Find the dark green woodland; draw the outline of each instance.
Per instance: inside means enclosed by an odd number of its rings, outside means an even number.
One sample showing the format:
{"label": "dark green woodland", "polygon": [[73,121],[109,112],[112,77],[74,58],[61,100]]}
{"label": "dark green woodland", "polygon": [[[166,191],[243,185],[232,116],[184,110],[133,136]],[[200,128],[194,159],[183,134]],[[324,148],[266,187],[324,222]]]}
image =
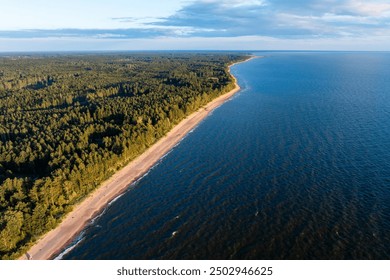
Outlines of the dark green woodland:
{"label": "dark green woodland", "polygon": [[144,151],[188,115],[234,87],[234,82],[228,71],[228,64],[245,59],[243,55],[216,53],[201,54],[189,53],[125,53],[121,54],[12,55],[0,57],[0,259],[17,258],[43,234],[56,226],[66,213],[104,180]]}

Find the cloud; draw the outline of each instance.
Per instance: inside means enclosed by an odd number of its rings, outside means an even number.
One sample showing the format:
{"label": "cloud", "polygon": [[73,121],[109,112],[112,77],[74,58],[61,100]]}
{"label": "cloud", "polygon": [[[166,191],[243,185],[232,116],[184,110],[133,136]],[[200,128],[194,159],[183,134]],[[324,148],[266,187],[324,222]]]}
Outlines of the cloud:
{"label": "cloud", "polygon": [[381,0],[245,0],[199,0],[189,2],[169,16],[161,18],[129,16],[111,18],[112,21],[123,24],[123,28],[111,29],[60,29],[46,30],[40,29],[12,31],[0,31],[0,38],[85,38],[118,39],[166,38],[170,37],[179,38],[197,37],[202,38],[216,38],[261,37],[285,39],[331,38],[375,36],[388,36],[390,27],[390,2]]}
{"label": "cloud", "polygon": [[151,28],[150,24],[156,25],[158,22],[162,22],[165,20],[161,18],[151,17],[137,17],[133,16],[131,17],[118,17],[110,18],[114,21],[121,22],[119,23],[124,23],[131,26],[131,28],[140,28],[144,29]]}
{"label": "cloud", "polygon": [[162,34],[156,29],[140,28],[132,28],[130,29],[55,29],[51,30],[37,29],[29,30],[7,31],[0,31],[0,38],[26,39],[29,38],[153,38]]}
{"label": "cloud", "polygon": [[[158,25],[169,26],[191,26],[194,31],[191,35],[210,36],[269,36],[280,37],[303,36],[341,36],[347,33],[351,35],[356,34],[378,32],[385,26],[389,26],[390,18],[390,4],[383,1],[341,0],[297,0],[293,1],[281,0],[253,1],[226,1],[205,0],[201,1],[194,1],[163,21]],[[213,30],[207,33],[203,30]]]}
{"label": "cloud", "polygon": [[390,15],[390,4],[383,1],[353,1],[351,0],[346,2],[345,8],[350,11],[355,13],[358,15],[370,16],[375,17],[389,17]]}
{"label": "cloud", "polygon": [[204,0],[202,1],[196,1],[184,7],[173,15],[167,18],[162,22],[157,24],[161,26],[168,26],[172,27],[189,26],[193,28],[193,36],[234,36],[257,35],[261,25],[269,25],[266,15],[266,2],[262,1],[226,1]]}
{"label": "cloud", "polygon": [[163,38],[135,39],[81,38],[48,38],[26,39],[4,39],[0,38],[0,52],[51,51],[82,51],[129,50],[188,50],[192,49],[201,50],[304,50],[356,50],[365,51],[369,50],[382,51],[390,50],[390,33],[388,37],[383,37],[368,36],[351,38],[347,37],[340,38],[336,41],[332,38],[311,38],[303,40],[300,38],[291,38],[287,39],[262,36],[219,37],[221,38],[203,37],[175,37]]}

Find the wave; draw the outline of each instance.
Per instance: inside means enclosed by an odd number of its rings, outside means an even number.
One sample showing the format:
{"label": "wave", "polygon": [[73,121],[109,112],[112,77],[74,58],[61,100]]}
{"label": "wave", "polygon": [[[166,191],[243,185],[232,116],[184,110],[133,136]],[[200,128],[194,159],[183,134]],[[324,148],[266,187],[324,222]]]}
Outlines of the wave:
{"label": "wave", "polygon": [[[121,193],[121,194],[117,196],[108,203],[107,205],[110,206],[121,197],[126,193]],[[100,214],[99,216],[101,216]]]}
{"label": "wave", "polygon": [[[90,220],[89,225],[93,225],[96,221],[98,219],[105,214],[105,213],[107,209],[107,207],[105,207],[101,213],[96,216],[92,219]],[[113,201],[117,199],[118,198],[120,198],[118,197],[116,198],[115,198],[107,205],[111,205]],[[120,195],[121,196],[124,194]]]}
{"label": "wave", "polygon": [[138,184],[143,178],[147,176],[150,172],[157,164],[157,163],[153,166],[146,172],[141,176],[135,180],[135,181],[130,184],[128,190],[132,187]]}
{"label": "wave", "polygon": [[85,231],[82,231],[77,237],[70,245],[71,246],[66,247],[64,251],[60,253],[57,257],[54,258],[54,260],[62,260],[64,256],[73,250],[80,242],[84,240]]}

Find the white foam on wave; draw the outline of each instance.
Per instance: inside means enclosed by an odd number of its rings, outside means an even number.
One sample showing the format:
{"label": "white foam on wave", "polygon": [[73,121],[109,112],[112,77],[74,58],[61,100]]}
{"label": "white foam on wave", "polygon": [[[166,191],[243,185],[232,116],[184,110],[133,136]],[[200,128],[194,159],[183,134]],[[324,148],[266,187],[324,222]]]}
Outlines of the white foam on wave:
{"label": "white foam on wave", "polygon": [[166,157],[172,152],[172,149],[170,150],[162,156],[156,164],[156,165],[153,166],[153,167],[157,165]]}
{"label": "white foam on wave", "polygon": [[100,213],[89,222],[90,225],[93,225],[96,221],[98,219],[105,214],[106,211],[108,207],[112,205],[115,202],[126,193],[124,192],[117,196],[109,202],[105,208],[103,209],[101,213]]}
{"label": "white foam on wave", "polygon": [[[183,140],[184,140],[192,133],[202,124],[204,120],[202,120],[198,123],[190,130],[184,135],[183,136],[173,147],[167,154],[171,152],[172,152],[173,149],[179,145],[180,145]],[[209,115],[213,112],[211,111],[208,115]]]}
{"label": "white foam on wave", "polygon": [[151,170],[152,170],[154,166],[157,166],[155,165],[152,167],[145,173],[140,177],[134,181],[134,182],[130,184],[128,189],[131,187],[135,186],[136,184],[149,174]]}
{"label": "white foam on wave", "polygon": [[[148,176],[151,171],[161,163],[164,159],[166,157],[172,152],[173,148],[170,150],[162,156],[161,156],[157,162],[146,171],[143,175],[138,178],[133,182],[131,183],[126,191],[127,191],[140,182],[144,177]],[[173,147],[175,147],[180,143],[178,143]],[[125,193],[121,194],[124,195],[124,194]],[[114,201],[110,202],[111,203]]]}
{"label": "white foam on wave", "polygon": [[169,153],[172,152],[173,149],[180,145],[182,141],[186,138],[188,134],[192,132],[195,128],[193,129],[181,138],[173,147],[169,152]]}
{"label": "white foam on wave", "polygon": [[91,225],[95,223],[97,219],[99,219],[103,214],[104,216],[104,214],[106,211],[107,207],[105,207],[101,213],[92,219],[91,220],[89,223]]}
{"label": "white foam on wave", "polygon": [[108,203],[108,207],[109,206],[111,205],[121,197],[125,194],[123,193],[121,193],[121,194],[117,196]]}
{"label": "white foam on wave", "polygon": [[55,256],[54,260],[62,260],[64,256],[73,250],[84,238],[85,231],[82,231],[75,240],[71,243],[69,247],[65,248],[65,250],[56,257]]}

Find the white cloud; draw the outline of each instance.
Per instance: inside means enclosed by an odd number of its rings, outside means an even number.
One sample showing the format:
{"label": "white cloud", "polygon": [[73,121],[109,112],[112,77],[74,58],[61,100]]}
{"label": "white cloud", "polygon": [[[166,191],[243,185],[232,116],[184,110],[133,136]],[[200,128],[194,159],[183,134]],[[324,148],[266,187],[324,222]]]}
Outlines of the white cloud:
{"label": "white cloud", "polygon": [[313,50],[328,50],[385,51],[390,49],[390,34],[387,36],[378,36],[350,37],[346,36],[337,40],[330,38],[318,38],[314,37],[307,39],[297,38],[289,39],[277,38],[265,36],[249,36],[210,38],[208,37],[187,37],[183,38],[171,37],[166,37],[151,39],[94,39],[72,38],[61,38],[19,39],[0,39],[0,51],[81,51],[104,50],[186,50],[190,49],[207,50]]}
{"label": "white cloud", "polygon": [[390,15],[390,3],[387,2],[389,1],[372,1],[368,0],[364,1],[358,0],[351,0],[346,3],[345,7],[350,10],[358,14],[365,16],[379,17],[388,16]]}
{"label": "white cloud", "polygon": [[266,4],[266,2],[265,1],[257,0],[242,0],[244,1],[238,0],[232,0],[228,1],[219,1],[222,2],[222,5],[233,7],[242,7],[265,6]]}
{"label": "white cloud", "polygon": [[321,20],[325,22],[334,23],[342,23],[361,24],[376,24],[377,22],[376,20],[371,17],[363,16],[342,15],[339,15],[331,13],[326,13],[320,17],[317,17],[318,20]]}
{"label": "white cloud", "polygon": [[95,38],[103,38],[101,39],[108,38],[123,38],[126,36],[124,35],[119,34],[107,33],[100,33],[102,34],[97,34],[90,37]]}
{"label": "white cloud", "polygon": [[207,4],[214,3],[214,4],[218,4],[223,7],[236,7],[255,6],[265,6],[267,3],[267,1],[263,0],[202,0],[200,1],[192,1],[195,2],[199,2]]}
{"label": "white cloud", "polygon": [[[378,0],[227,0],[176,0],[176,9],[171,8],[169,13],[159,15],[158,8],[166,4],[158,0],[151,0],[155,4],[147,6],[154,11],[144,10],[146,4],[141,3],[137,9],[128,9],[118,8],[104,15],[110,23],[103,21],[101,13],[95,20],[101,22],[100,28],[90,28],[89,21],[83,21],[84,26],[68,28],[42,28],[31,30],[10,31],[6,29],[0,30],[0,38],[26,39],[31,38],[67,38],[78,37],[79,41],[91,39],[93,43],[84,46],[107,46],[117,40],[119,46],[125,46],[125,42],[136,42],[140,44],[145,40],[152,44],[152,48],[166,48],[165,43],[170,42],[177,44],[178,48],[186,43],[193,42],[185,47],[194,49],[198,47],[215,48],[219,43],[219,48],[263,48],[269,48],[281,44],[288,47],[299,46],[305,48],[305,44],[300,45],[301,41],[315,48],[321,47],[314,43],[314,39],[325,44],[325,39],[342,42],[344,47],[350,42],[364,46],[369,45],[364,38],[371,38],[373,44],[378,44],[378,49],[390,44],[379,45],[383,43],[383,38],[388,39],[390,27],[390,1]],[[354,49],[359,49],[360,45],[348,45]],[[102,45],[97,44],[95,40],[101,40]],[[120,0],[121,2],[129,4],[127,0]],[[75,26],[82,24],[75,21]],[[374,35],[381,39],[374,40]],[[94,17],[92,12],[87,16]],[[116,4],[119,0],[111,0]],[[200,43],[201,37],[205,44]],[[91,20],[91,25],[97,24]],[[152,43],[158,41],[160,45]],[[287,43],[294,41],[294,45]]]}

